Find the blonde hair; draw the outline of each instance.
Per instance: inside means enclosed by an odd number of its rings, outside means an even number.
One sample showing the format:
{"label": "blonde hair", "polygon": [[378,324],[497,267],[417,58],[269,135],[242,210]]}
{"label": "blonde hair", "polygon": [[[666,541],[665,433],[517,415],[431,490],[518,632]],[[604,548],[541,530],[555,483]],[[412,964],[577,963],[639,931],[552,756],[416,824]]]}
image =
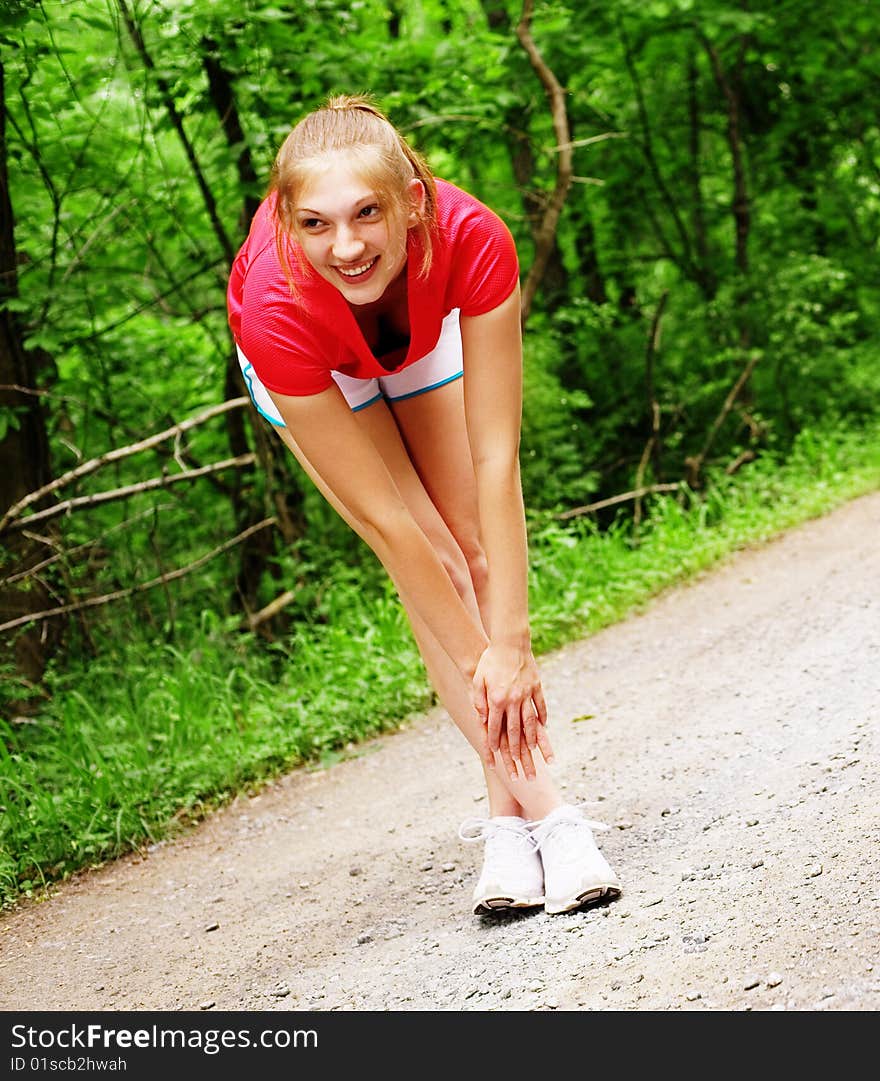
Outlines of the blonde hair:
{"label": "blonde hair", "polygon": [[295,232],[294,210],[303,187],[326,163],[327,154],[343,152],[356,163],[362,178],[375,192],[380,206],[395,222],[405,228],[408,216],[413,210],[407,186],[414,177],[424,186],[425,197],[417,223],[412,226],[422,241],[422,258],[418,273],[426,278],[432,262],[432,241],[437,219],[437,195],[434,177],[424,158],[412,148],[383,112],[368,97],[361,95],[341,95],[328,98],[324,104],[300,120],[288,135],[276,155],[268,194],[276,193],[276,244],[279,260],[292,291],[296,292],[291,266],[291,239]]}

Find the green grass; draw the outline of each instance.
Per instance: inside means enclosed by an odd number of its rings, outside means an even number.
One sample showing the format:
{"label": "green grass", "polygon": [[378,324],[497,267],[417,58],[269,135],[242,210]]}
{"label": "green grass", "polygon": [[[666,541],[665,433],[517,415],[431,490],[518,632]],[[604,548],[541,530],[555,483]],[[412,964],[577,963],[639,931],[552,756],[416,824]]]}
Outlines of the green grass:
{"label": "green grass", "polygon": [[650,520],[641,530],[638,546],[633,543],[631,525],[623,518],[601,533],[590,518],[563,524],[550,520],[534,523],[531,532],[531,624],[536,651],[545,652],[574,638],[586,636],[638,610],[665,588],[695,576],[737,550],[764,542],[787,529],[823,514],[845,502],[880,487],[880,426],[857,431],[802,432],[784,463],[765,455],[736,476],[710,475],[708,489],[699,497],[687,492],[682,498],[655,495],[649,505]]}
{"label": "green grass", "polygon": [[[357,575],[341,571],[325,588],[321,622],[299,624],[293,639],[275,647],[233,631],[212,613],[205,613],[187,635],[187,648],[133,636],[106,647],[98,658],[48,677],[51,697],[41,714],[26,723],[0,723],[0,899],[6,906],[74,872],[175,833],[236,794],[297,765],[334,761],[340,750],[400,724],[434,700],[401,608],[387,582],[377,593],[359,588]],[[543,514],[530,520],[532,625],[536,651],[541,653],[621,619],[668,586],[686,580],[742,547],[758,543],[880,485],[880,433],[874,429],[860,432],[803,432],[784,464],[764,457],[733,478],[716,475],[704,497],[654,498],[636,544],[624,517],[602,532],[586,517],[563,524]]]}

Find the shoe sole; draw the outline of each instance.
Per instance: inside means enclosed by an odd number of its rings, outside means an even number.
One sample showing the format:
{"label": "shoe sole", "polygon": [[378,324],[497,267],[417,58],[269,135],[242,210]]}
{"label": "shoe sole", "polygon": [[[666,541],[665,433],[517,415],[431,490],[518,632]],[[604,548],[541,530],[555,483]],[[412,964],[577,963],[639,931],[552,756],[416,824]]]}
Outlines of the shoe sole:
{"label": "shoe sole", "polygon": [[507,911],[525,909],[542,906],[545,898],[527,899],[518,899],[506,897],[493,897],[484,899],[474,905],[473,911],[475,915],[496,914]]}
{"label": "shoe sole", "polygon": [[605,900],[614,900],[621,895],[621,887],[614,885],[604,885],[587,890],[578,895],[570,901],[561,906],[555,907],[549,907],[545,905],[545,911],[549,914],[562,914],[590,904]]}

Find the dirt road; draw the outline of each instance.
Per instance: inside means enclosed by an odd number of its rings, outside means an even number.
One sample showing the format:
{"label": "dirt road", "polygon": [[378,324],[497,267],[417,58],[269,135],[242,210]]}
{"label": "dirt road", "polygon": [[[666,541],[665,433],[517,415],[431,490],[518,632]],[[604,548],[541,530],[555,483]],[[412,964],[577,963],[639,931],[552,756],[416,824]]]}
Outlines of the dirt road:
{"label": "dirt road", "polygon": [[554,768],[570,799],[598,801],[587,812],[612,827],[598,841],[624,883],[619,901],[573,914],[480,918],[468,906],[481,851],[456,838],[461,819],[484,812],[478,764],[440,710],[360,749],[356,756],[321,772],[296,771],[254,798],[240,798],[185,838],[70,881],[46,902],[27,905],[0,918],[0,1008],[7,1010],[649,1010],[876,1010],[880,1002],[880,791],[877,717],[880,688],[880,501],[880,492],[860,499],[761,548],[740,554],[701,580],[660,597],[646,613],[541,660],[559,765]]}

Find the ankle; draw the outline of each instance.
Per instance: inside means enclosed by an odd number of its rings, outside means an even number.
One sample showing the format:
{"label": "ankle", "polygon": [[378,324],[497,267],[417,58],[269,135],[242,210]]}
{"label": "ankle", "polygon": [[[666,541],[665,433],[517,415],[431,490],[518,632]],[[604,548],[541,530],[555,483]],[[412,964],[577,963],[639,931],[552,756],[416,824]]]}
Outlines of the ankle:
{"label": "ankle", "polygon": [[522,806],[517,801],[507,794],[497,794],[490,792],[488,797],[489,811],[489,818],[509,817],[526,818],[525,812]]}
{"label": "ankle", "polygon": [[522,810],[523,815],[533,822],[540,822],[554,812],[566,805],[564,800],[559,795],[554,795],[542,800],[530,801],[527,807]]}

